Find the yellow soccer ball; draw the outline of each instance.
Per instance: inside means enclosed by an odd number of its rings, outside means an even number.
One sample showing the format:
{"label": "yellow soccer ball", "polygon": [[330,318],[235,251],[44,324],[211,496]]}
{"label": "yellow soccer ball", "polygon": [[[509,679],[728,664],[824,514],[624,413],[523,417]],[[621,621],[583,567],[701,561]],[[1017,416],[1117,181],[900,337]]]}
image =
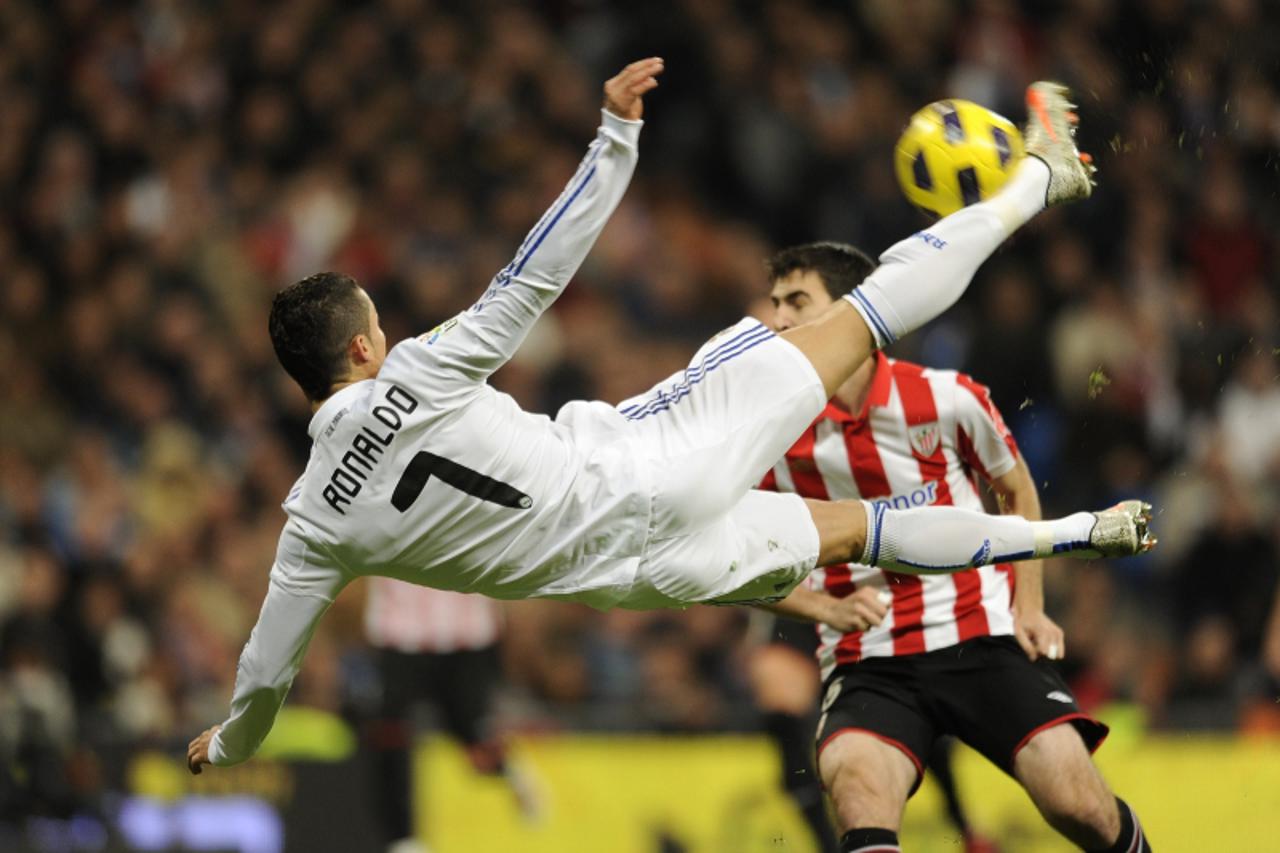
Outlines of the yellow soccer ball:
{"label": "yellow soccer ball", "polygon": [[970,101],[951,99],[934,102],[915,113],[898,141],[895,151],[895,170],[899,184],[908,200],[929,214],[940,217],[989,197],[1006,182],[1025,153],[1022,135],[1014,124],[999,114]]}

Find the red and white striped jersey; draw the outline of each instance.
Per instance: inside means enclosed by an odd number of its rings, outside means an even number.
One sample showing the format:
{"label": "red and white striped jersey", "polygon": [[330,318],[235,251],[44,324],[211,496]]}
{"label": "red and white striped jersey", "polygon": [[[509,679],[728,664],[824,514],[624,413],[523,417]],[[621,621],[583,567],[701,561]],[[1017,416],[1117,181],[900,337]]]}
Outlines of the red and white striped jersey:
{"label": "red and white striped jersey", "polygon": [[497,602],[484,596],[439,590],[384,577],[371,577],[365,613],[366,635],[373,646],[407,653],[444,653],[485,648],[498,642],[501,626],[501,613]]}
{"label": "red and white striped jersey", "polygon": [[[977,478],[993,479],[1015,467],[1018,449],[986,387],[955,371],[930,369],[877,354],[877,366],[863,411],[855,415],[832,403],[769,473],[761,486],[813,498],[881,500],[898,509],[933,505],[952,505],[983,511]],[[866,585],[890,590],[893,599],[885,622],[868,631],[842,634],[824,625],[818,626],[821,643],[818,655],[825,679],[835,666],[869,657],[899,656],[935,650],[978,636],[1012,634],[1012,565],[1004,564],[943,575],[909,575],[853,564],[814,570],[808,581],[811,587],[841,598]]]}

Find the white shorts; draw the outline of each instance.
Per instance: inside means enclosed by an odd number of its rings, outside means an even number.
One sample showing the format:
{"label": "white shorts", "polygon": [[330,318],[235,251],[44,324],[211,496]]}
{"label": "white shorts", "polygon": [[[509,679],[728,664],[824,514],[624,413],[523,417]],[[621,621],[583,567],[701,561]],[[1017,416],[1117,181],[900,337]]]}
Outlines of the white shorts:
{"label": "white shorts", "polygon": [[749,604],[781,600],[815,568],[819,550],[819,536],[803,499],[796,495],[752,490],[723,518],[695,532],[651,541],[641,562],[634,589],[619,607],[645,608],[683,606],[694,603]]}
{"label": "white shorts", "polygon": [[663,595],[685,603],[721,598],[741,591],[744,599],[779,597],[781,579],[787,591],[815,565],[818,548],[818,536],[802,500],[794,496],[750,492],[824,409],[827,399],[817,372],[800,350],[753,319],[745,319],[708,342],[695,354],[689,368],[617,407],[636,432],[634,446],[651,478],[653,490],[650,530],[640,578]]}

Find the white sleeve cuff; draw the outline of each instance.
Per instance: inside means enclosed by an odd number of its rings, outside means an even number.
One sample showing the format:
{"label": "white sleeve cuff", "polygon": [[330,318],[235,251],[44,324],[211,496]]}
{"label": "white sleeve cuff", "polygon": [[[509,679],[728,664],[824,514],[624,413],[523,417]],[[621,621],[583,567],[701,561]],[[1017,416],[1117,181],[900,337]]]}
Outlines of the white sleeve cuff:
{"label": "white sleeve cuff", "polygon": [[221,731],[218,731],[211,739],[208,750],[208,758],[211,764],[218,766],[223,765],[226,757],[220,745],[220,737]]}
{"label": "white sleeve cuff", "polygon": [[602,108],[602,127],[611,135],[633,148],[638,147],[639,135],[644,123],[643,120],[630,120],[619,117],[608,110]]}

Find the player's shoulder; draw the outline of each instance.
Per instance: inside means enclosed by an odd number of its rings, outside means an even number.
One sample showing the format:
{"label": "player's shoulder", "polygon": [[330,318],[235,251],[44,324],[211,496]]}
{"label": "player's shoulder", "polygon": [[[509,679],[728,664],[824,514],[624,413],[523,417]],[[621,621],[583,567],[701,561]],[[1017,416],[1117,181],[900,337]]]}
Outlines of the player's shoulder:
{"label": "player's shoulder", "polygon": [[465,330],[467,326],[467,313],[463,312],[421,334],[405,339],[391,348],[378,375],[379,380],[394,382],[400,384],[409,383],[428,388],[447,385],[468,372],[459,369],[467,360],[474,342]]}
{"label": "player's shoulder", "polygon": [[316,528],[300,515],[290,512],[278,539],[272,571],[273,578],[279,583],[308,585],[322,581],[327,578],[346,573],[346,569],[334,553],[333,530],[327,534]]}
{"label": "player's shoulder", "polygon": [[426,333],[419,336],[408,338],[392,347],[378,373],[377,380],[381,383],[387,383],[409,389],[429,390],[439,379],[443,372],[433,345],[432,333]]}
{"label": "player's shoulder", "polygon": [[961,378],[966,375],[954,369],[935,367],[904,359],[886,357],[885,362],[895,377],[921,377],[933,383],[945,385],[953,385],[958,384]]}
{"label": "player's shoulder", "polygon": [[408,338],[398,343],[389,350],[378,375],[379,380],[386,380],[404,373],[411,373],[422,366],[423,363],[431,358],[422,335]]}
{"label": "player's shoulder", "polygon": [[893,375],[900,394],[904,387],[923,388],[926,384],[937,407],[941,408],[953,406],[958,390],[970,385],[976,385],[970,377],[955,369],[934,367],[902,359],[887,358],[886,363]]}

